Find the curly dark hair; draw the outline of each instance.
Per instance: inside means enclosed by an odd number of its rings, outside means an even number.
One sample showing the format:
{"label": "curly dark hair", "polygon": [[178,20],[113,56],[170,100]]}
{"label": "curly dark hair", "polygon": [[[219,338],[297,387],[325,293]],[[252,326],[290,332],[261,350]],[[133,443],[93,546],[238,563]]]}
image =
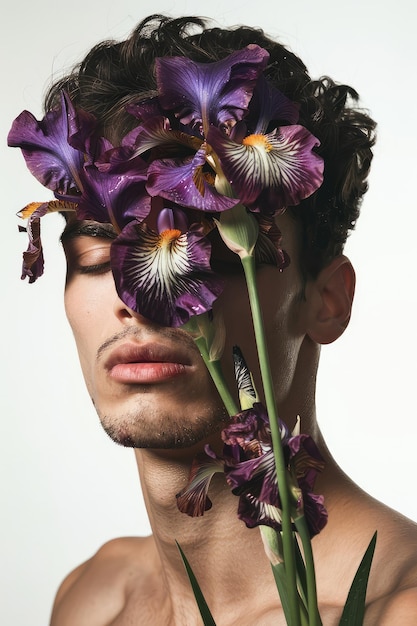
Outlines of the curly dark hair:
{"label": "curly dark hair", "polygon": [[152,15],[142,21],[125,41],[105,41],[96,45],[70,75],[55,83],[45,97],[45,109],[49,110],[57,106],[62,88],[68,92],[75,105],[94,114],[99,121],[100,131],[114,141],[122,137],[137,124],[137,120],[126,112],[126,105],[156,94],[154,63],[156,57],[182,55],[198,62],[212,62],[225,57],[234,51],[254,43],[266,49],[271,56],[264,74],[273,84],[300,107],[300,122],[321,141],[317,152],[325,159],[324,183],[316,192],[291,210],[302,225],[302,241],[301,266],[306,276],[314,277],[330,260],[342,252],[349,232],[354,228],[359,212],[362,197],[367,189],[367,178],[372,158],[372,147],[375,141],[375,123],[366,112],[357,107],[358,93],[349,86],[336,83],[326,76],[312,81],[304,64],[298,57],[279,43],[266,36],[263,30],[242,26],[226,29],[216,27],[208,28],[205,19],[193,17],[171,18],[160,15]]}

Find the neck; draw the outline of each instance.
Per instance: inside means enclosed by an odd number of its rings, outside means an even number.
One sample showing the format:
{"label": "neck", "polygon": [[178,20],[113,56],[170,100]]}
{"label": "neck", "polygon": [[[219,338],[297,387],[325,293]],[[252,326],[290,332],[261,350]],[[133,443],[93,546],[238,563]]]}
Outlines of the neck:
{"label": "neck", "polygon": [[[164,453],[141,450],[136,452],[143,491],[153,532],[153,537],[162,567],[161,577],[164,581],[173,616],[172,623],[189,624],[198,623],[197,607],[175,541],[179,543],[192,567],[214,616],[222,616],[222,623],[226,623],[225,606],[234,614],[242,607],[241,598],[253,596],[256,581],[270,579],[270,566],[263,554],[263,547],[258,529],[248,529],[237,517],[238,498],[232,494],[222,475],[215,475],[209,489],[213,507],[203,517],[191,518],[177,510],[175,496],[187,483],[192,455],[175,456]],[[276,605],[276,591],[265,592],[265,604],[271,603],[271,597]],[[231,589],[231,580],[239,580],[239,593]],[[186,621],[181,613],[186,605]]]}
{"label": "neck", "polygon": [[[222,623],[229,623],[225,616],[225,605],[236,617],[248,604],[240,601],[243,597],[257,597],[257,607],[276,607],[279,603],[268,560],[264,552],[259,530],[246,528],[245,524],[237,518],[238,497],[232,494],[222,474],[215,475],[210,486],[209,495],[214,506],[201,517],[192,518],[180,512],[176,505],[176,494],[187,485],[191,463],[196,453],[202,451],[204,441],[198,447],[179,450],[135,450],[145,500],[153,533],[153,538],[161,567],[161,577],[164,582],[173,624],[190,624],[199,623],[196,605],[175,541],[179,543],[192,567],[214,616],[222,615]],[[310,434],[322,450],[326,463],[326,468],[317,490],[331,503],[337,493],[335,476],[341,474],[325,446],[316,423],[314,401],[315,376],[299,378],[295,373],[291,393],[279,407],[282,417],[294,416],[294,420],[288,422],[290,429],[297,415],[301,416],[301,429],[303,433]],[[221,433],[217,433],[210,442],[213,448],[217,448]],[[231,587],[231,581],[240,589],[238,594]],[[268,581],[259,586],[259,580]],[[184,622],[185,606],[187,617]]]}

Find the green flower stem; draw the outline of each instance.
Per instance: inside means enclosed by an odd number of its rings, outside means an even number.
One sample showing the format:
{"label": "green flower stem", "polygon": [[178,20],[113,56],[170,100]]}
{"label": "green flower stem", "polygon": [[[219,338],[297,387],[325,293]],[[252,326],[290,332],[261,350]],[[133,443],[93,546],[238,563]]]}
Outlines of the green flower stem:
{"label": "green flower stem", "polygon": [[303,515],[294,519],[294,521],[298,533],[301,539],[303,550],[306,569],[307,591],[307,595],[309,622],[309,626],[322,626],[322,622],[319,613],[317,602],[317,596],[314,561],[310,535],[305,516]]}
{"label": "green flower stem", "polygon": [[262,316],[257,289],[255,261],[253,256],[246,256],[241,259],[245,274],[247,285],[252,315],[266,405],[270,421],[272,443],[280,496],[282,504],[282,529],[283,551],[285,567],[288,583],[289,604],[291,619],[291,626],[301,626],[300,609],[296,581],[296,571],[294,541],[291,519],[291,507],[290,496],[287,481],[287,475],[279,427],[278,416],[263,325]]}
{"label": "green flower stem", "polygon": [[219,360],[210,360],[207,348],[206,339],[202,336],[195,338],[195,342],[199,349],[203,359],[212,378],[229,415],[232,416],[238,413],[239,409],[225,382],[220,362]]}

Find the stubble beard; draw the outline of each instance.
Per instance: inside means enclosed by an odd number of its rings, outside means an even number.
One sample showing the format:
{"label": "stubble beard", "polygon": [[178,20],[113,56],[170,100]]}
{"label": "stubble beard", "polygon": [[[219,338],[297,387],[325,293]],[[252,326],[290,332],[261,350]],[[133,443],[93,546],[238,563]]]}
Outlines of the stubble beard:
{"label": "stubble beard", "polygon": [[204,411],[187,419],[181,419],[182,415],[162,414],[158,409],[132,410],[117,416],[108,412],[97,411],[102,427],[110,438],[117,444],[125,447],[145,449],[181,449],[193,447],[221,431],[230,420],[224,407],[218,406],[216,407],[205,407]]}

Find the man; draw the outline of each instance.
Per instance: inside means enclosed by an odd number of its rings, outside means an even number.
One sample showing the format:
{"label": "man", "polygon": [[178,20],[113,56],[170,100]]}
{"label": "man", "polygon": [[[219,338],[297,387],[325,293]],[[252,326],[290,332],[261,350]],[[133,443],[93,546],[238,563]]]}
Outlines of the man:
{"label": "man", "polygon": [[[313,540],[319,604],[324,625],[338,623],[354,573],[375,529],[379,532],[367,597],[366,625],[414,624],[417,616],[417,526],[367,496],[342,473],[327,450],[316,422],[314,395],[320,345],[337,340],[349,322],[355,283],[353,267],[342,253],[348,231],[356,221],[370,163],[374,123],[349,103],[357,94],[328,80],[312,84],[301,61],[259,32],[244,28],[234,31],[205,30],[189,36],[190,26],[203,26],[199,20],[145,20],[127,42],[95,47],[75,74],[54,87],[46,103],[47,110],[55,110],[64,88],[72,102],[62,106],[73,123],[72,105],[84,112],[73,127],[73,148],[90,123],[87,113],[93,113],[100,123],[93,136],[103,135],[115,146],[142,121],[142,134],[165,136],[165,126],[153,131],[154,103],[143,100],[155,96],[155,57],[178,57],[210,64],[254,44],[269,52],[264,76],[297,105],[297,122],[319,139],[309,157],[309,178],[319,178],[320,163],[312,153],[324,158],[324,180],[273,217],[256,206],[261,233],[277,244],[276,225],[282,235],[276,262],[270,262],[270,252],[259,252],[257,278],[278,412],[292,428],[299,414],[302,430],[316,441],[326,466],[316,481],[315,492],[323,494],[329,523]],[[176,495],[185,490],[193,458],[207,445],[221,455],[221,434],[230,419],[191,335],[177,323],[162,323],[152,308],[163,308],[163,299],[131,302],[126,277],[127,235],[120,240],[118,231],[130,227],[114,210],[106,221],[94,205],[87,181],[79,180],[83,190],[75,218],[69,213],[62,238],[68,265],[65,301],[68,318],[73,330],[87,387],[106,432],[118,443],[134,447],[153,533],[153,537],[118,539],[105,545],[94,557],[72,572],[59,588],[51,620],[52,626],[121,624],[196,625],[202,622],[174,540],[179,542],[193,568],[218,626],[286,623],[258,531],[247,528],[236,516],[237,500],[222,477],[215,476],[209,488],[213,509],[194,519],[178,511]],[[222,290],[213,281],[206,311],[213,305],[214,320],[223,319],[226,333],[222,365],[230,389],[233,383],[232,347],[238,345],[253,373],[257,389],[262,389],[245,282],[239,265],[211,229],[211,265],[223,278]],[[156,206],[143,195],[142,158],[125,141],[130,163],[135,162],[135,199],[150,228],[158,230]],[[102,189],[113,174],[124,185],[118,161],[126,152],[116,150],[103,167],[87,162],[93,177],[88,183]],[[33,280],[40,271],[35,219],[30,232],[32,249],[25,260],[25,272]],[[155,170],[156,156],[146,175],[147,190],[158,188],[164,169]],[[171,200],[168,211],[173,224],[159,233],[181,233],[177,208]],[[180,145],[188,159],[198,136],[198,131]],[[201,181],[207,198],[216,196],[205,169]],[[223,125],[224,136],[235,138],[235,129],[228,118]],[[72,202],[72,189],[56,192],[61,202]],[[295,117],[292,106],[283,100],[284,120]],[[248,60],[248,76],[264,59]],[[236,130],[251,113],[236,113]],[[141,298],[151,266],[134,298]],[[208,129],[214,146],[222,144],[215,132]],[[183,167],[183,153],[177,154],[176,171]],[[167,74],[177,68],[164,61]],[[110,198],[115,186],[109,185],[105,192]],[[167,313],[170,322],[178,312]],[[198,154],[206,144],[198,142]],[[163,62],[156,73],[164,73]]]}

